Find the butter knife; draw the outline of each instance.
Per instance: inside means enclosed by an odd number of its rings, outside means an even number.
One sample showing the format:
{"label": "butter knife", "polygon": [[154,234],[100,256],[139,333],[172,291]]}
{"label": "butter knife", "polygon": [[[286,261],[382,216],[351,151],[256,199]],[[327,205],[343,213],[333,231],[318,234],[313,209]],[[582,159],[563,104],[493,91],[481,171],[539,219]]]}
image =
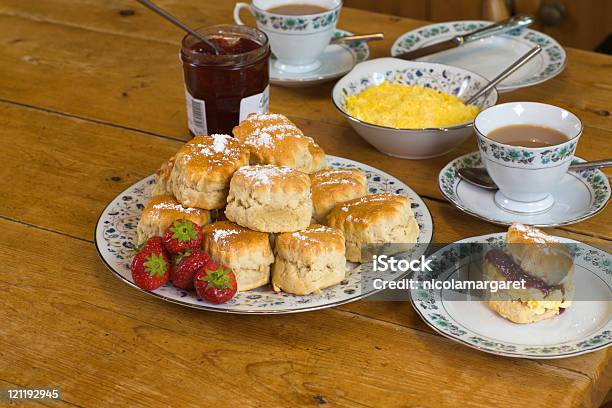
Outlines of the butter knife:
{"label": "butter knife", "polygon": [[458,35],[448,40],[423,47],[415,50],[400,54],[394,57],[407,60],[412,60],[450,49],[491,36],[501,34],[519,28],[523,28],[528,26],[534,22],[533,17],[526,15],[517,15],[510,18],[481,28],[468,34]]}

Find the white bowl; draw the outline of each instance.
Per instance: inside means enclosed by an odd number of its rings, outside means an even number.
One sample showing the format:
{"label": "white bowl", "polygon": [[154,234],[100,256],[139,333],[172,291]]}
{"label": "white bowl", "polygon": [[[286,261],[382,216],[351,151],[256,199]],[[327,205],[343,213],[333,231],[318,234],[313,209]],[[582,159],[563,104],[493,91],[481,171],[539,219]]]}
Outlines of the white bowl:
{"label": "white bowl", "polygon": [[[359,135],[381,152],[391,156],[408,159],[424,159],[443,155],[456,148],[473,133],[473,121],[447,127],[415,129],[400,129],[371,124],[358,120],[345,112],[345,103],[348,96],[356,94],[371,86],[378,85],[386,81],[411,85],[420,85],[448,93],[465,100],[482,88],[488,81],[480,75],[460,68],[433,63],[400,60],[395,58],[381,58],[359,63],[335,85],[332,94],[333,103]],[[485,97],[481,97],[475,104],[482,110],[496,104],[498,95],[494,88]]]}

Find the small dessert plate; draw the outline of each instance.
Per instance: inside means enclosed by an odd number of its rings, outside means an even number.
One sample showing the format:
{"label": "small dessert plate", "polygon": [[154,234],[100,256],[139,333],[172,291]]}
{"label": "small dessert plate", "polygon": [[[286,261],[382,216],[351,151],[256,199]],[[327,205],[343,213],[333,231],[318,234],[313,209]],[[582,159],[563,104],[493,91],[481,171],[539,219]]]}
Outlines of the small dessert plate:
{"label": "small dessert plate", "polygon": [[[559,184],[555,186],[552,193],[556,201],[551,208],[544,213],[530,214],[518,214],[506,211],[499,207],[495,202],[495,191],[482,188],[460,179],[456,170],[465,167],[484,167],[479,152],[473,152],[454,159],[440,171],[438,178],[439,188],[445,198],[462,211],[479,218],[496,224],[509,225],[515,222],[540,227],[553,227],[571,224],[590,218],[604,209],[611,197],[611,189],[606,175],[599,170],[594,169],[568,172]],[[579,158],[575,158],[576,163],[585,161]]]}
{"label": "small dessert plate", "polygon": [[[288,87],[304,87],[311,86],[326,82],[342,76],[351,70],[355,65],[368,59],[369,55],[369,48],[366,41],[361,41],[348,44],[330,44],[319,57],[320,66],[316,69],[308,72],[300,73],[292,73],[280,70],[277,66],[275,58],[271,55],[269,69],[270,83],[281,86]],[[334,37],[353,35],[353,33],[344,30],[336,29]]]}
{"label": "small dessert plate", "polygon": [[[555,237],[562,243],[578,244],[574,259],[574,273],[575,291],[573,303],[561,314],[551,319],[529,324],[518,324],[507,320],[493,311],[481,299],[469,299],[469,295],[444,289],[444,283],[437,289],[418,289],[410,291],[410,300],[415,310],[429,326],[442,335],[465,345],[489,353],[511,357],[538,359],[564,358],[587,353],[610,346],[612,342],[612,275],[610,269],[610,253],[576,241]],[[435,279],[445,283],[453,280],[460,280],[469,273],[469,267],[480,260],[474,257],[472,251],[461,251],[456,244],[473,244],[502,245],[505,241],[505,232],[464,239],[441,249],[428,258],[433,259],[434,271],[418,272],[414,278],[420,281]]]}
{"label": "small dessert plate", "polygon": [[[434,62],[458,67],[478,73],[486,78],[491,79],[501,72],[527,51],[536,45],[541,46],[544,50],[529,62],[496,86],[500,93],[538,84],[552,78],[557,75],[564,69],[566,61],[566,53],[559,43],[549,36],[531,29],[522,29],[486,38],[449,50],[419,58],[418,61]],[[402,35],[395,41],[391,49],[391,55],[394,56],[429,45],[447,40],[457,35],[466,34],[492,23],[485,21],[455,21],[429,25],[413,30]]]}

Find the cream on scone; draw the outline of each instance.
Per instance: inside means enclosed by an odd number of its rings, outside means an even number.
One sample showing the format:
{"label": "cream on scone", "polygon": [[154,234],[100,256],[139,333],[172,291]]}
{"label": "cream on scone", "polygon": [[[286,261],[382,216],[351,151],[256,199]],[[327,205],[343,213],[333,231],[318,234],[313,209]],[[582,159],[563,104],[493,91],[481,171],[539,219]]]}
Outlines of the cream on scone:
{"label": "cream on scone", "polygon": [[272,113],[252,113],[237,126],[233,130],[233,135],[250,148],[250,164],[271,164],[281,166],[287,166],[307,173],[311,173],[326,168],[325,152],[309,137],[305,136],[299,128],[283,115]]}
{"label": "cream on scone", "polygon": [[346,247],[346,257],[349,261],[358,262],[365,261],[362,251],[366,245],[391,243],[398,244],[411,244],[416,243],[419,232],[419,228],[410,206],[410,201],[408,197],[396,194],[386,193],[367,195],[338,205],[327,215],[327,225],[340,229],[344,232]]}
{"label": "cream on scone", "polygon": [[289,232],[296,231],[306,228],[310,223],[313,209],[311,196],[310,181],[308,175],[288,167],[281,167],[270,165],[254,165],[243,167],[236,171],[231,181],[225,214],[228,219],[250,229],[263,232]]}
{"label": "cream on scone", "polygon": [[338,204],[357,198],[361,197],[367,194],[367,180],[365,175],[361,170],[355,169],[327,169],[310,174],[311,181],[312,197],[314,209],[313,217],[316,222],[325,224],[327,215]]}
{"label": "cream on scone", "polygon": [[145,207],[137,226],[138,244],[142,244],[150,238],[154,236],[162,236],[167,227],[171,225],[174,220],[186,218],[201,226],[208,224],[212,221],[211,212],[207,210],[196,208],[187,208],[180,204],[175,198],[170,195],[159,195],[151,198]]}
{"label": "cream on scone", "polygon": [[275,291],[282,291],[298,295],[306,295],[339,283],[345,278],[346,266],[344,237],[341,231],[335,228],[313,224],[303,231],[283,233],[276,236],[275,245],[275,253],[276,259],[272,269],[272,284]]}
{"label": "cream on scone", "polygon": [[268,284],[270,280],[270,265],[275,261],[268,234],[251,230],[228,221],[220,221],[208,225],[203,228],[203,249],[214,259],[232,269],[236,277],[238,291],[244,291],[252,289]]}
{"label": "cream on scone", "polygon": [[531,323],[552,318],[558,315],[571,305],[574,291],[573,275],[574,271],[573,257],[567,247],[554,238],[535,228],[513,223],[506,235],[506,246],[502,248],[493,248],[486,253],[483,262],[483,276],[485,280],[502,282],[509,281],[525,281],[525,288],[509,288],[487,293],[487,301],[490,308],[505,318],[516,323]]}
{"label": "cream on scone", "polygon": [[196,136],[182,147],[176,154],[170,177],[169,185],[173,194],[179,202],[186,206],[208,209],[220,209],[225,206],[231,178],[236,170],[249,163],[249,150],[237,140],[227,135],[212,135],[210,136]]}

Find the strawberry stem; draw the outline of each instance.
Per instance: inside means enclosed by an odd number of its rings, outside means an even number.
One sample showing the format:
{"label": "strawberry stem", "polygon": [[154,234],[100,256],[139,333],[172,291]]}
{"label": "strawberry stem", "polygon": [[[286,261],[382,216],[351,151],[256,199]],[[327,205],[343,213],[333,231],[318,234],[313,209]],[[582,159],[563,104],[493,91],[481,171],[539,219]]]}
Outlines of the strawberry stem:
{"label": "strawberry stem", "polygon": [[229,276],[229,269],[224,269],[220,264],[216,271],[210,271],[204,276],[199,279],[204,281],[218,289],[232,289],[230,274]]}
{"label": "strawberry stem", "polygon": [[194,227],[192,222],[183,218],[184,219],[174,221],[170,230],[173,233],[172,238],[180,242],[187,242],[193,240],[197,240],[198,236],[196,229]]}
{"label": "strawberry stem", "polygon": [[158,276],[161,277],[164,275],[167,269],[167,262],[161,254],[159,255],[152,254],[152,255],[146,258],[146,262],[144,264],[146,272],[152,277]]}

